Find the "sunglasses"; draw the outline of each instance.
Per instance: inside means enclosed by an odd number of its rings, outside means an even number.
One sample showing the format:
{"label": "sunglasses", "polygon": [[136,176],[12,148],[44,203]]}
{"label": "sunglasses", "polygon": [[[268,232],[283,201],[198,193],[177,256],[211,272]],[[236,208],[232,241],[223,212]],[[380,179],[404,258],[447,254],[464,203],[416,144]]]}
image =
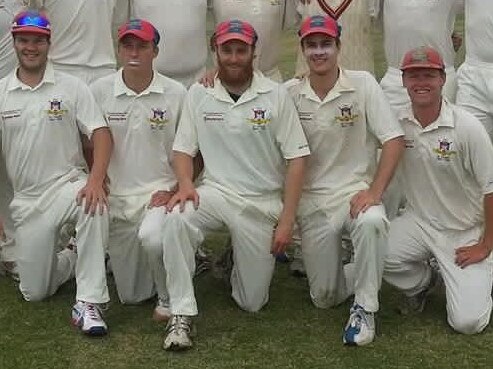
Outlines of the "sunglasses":
{"label": "sunglasses", "polygon": [[38,14],[28,13],[19,16],[14,21],[13,30],[20,28],[27,27],[27,26],[36,27],[45,30],[50,31],[50,24],[48,19]]}

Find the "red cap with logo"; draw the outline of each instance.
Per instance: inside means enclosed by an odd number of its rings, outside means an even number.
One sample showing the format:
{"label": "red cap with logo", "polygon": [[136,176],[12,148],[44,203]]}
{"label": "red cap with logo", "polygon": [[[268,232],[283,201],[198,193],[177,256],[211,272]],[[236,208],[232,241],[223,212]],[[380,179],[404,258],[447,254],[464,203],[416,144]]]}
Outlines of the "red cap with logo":
{"label": "red cap with logo", "polygon": [[235,19],[231,20],[222,22],[217,25],[213,36],[215,41],[215,44],[220,45],[228,41],[233,40],[239,40],[244,42],[250,45],[255,45],[258,38],[257,34],[255,30],[252,25],[247,22]]}
{"label": "red cap with logo", "polygon": [[341,33],[341,28],[335,19],[329,16],[316,15],[307,18],[304,20],[298,33],[301,39],[302,39],[309,35],[317,33],[321,33],[327,35],[331,37],[336,38],[340,37]]}
{"label": "red cap with logo", "polygon": [[444,70],[445,66],[442,58],[438,51],[431,47],[427,46],[423,46],[411,50],[407,52],[404,56],[400,69],[403,71],[414,68],[424,68]]}
{"label": "red cap with logo", "polygon": [[125,23],[121,25],[118,29],[118,40],[120,40],[124,37],[128,35],[133,35],[139,38],[144,41],[152,41],[156,45],[159,43],[160,37],[159,33],[155,27],[149,22],[145,20],[139,19],[130,19]]}

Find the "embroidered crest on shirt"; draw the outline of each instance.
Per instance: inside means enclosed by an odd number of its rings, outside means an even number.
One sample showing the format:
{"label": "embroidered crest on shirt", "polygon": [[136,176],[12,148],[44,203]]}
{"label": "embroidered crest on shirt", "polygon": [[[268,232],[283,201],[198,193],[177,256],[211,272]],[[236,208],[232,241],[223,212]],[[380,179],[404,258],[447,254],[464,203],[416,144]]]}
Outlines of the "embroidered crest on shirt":
{"label": "embroidered crest on shirt", "polygon": [[453,150],[452,149],[452,142],[445,138],[438,141],[438,147],[433,149],[433,152],[437,154],[437,159],[440,160],[449,161],[451,157],[457,154],[457,152]]}
{"label": "embroidered crest on shirt", "polygon": [[253,129],[256,130],[264,130],[267,124],[271,123],[271,116],[270,112],[266,109],[258,108],[254,108],[253,110],[252,108],[253,116],[253,117],[249,119],[249,122],[253,125]]}
{"label": "embroidered crest on shirt", "polygon": [[346,104],[338,107],[341,115],[335,116],[335,121],[339,123],[343,127],[353,126],[356,121],[357,123],[358,117],[359,119],[359,114],[355,113],[355,107],[351,104]]}
{"label": "embroidered crest on shirt", "polygon": [[155,108],[151,108],[151,115],[149,119],[151,129],[155,129],[162,130],[168,122],[168,118],[166,109]]}
{"label": "embroidered crest on shirt", "polygon": [[53,98],[53,99],[49,101],[49,108],[47,111],[48,117],[50,121],[59,121],[63,119],[63,115],[67,113],[69,111],[65,109],[62,109],[62,101],[61,99]]}

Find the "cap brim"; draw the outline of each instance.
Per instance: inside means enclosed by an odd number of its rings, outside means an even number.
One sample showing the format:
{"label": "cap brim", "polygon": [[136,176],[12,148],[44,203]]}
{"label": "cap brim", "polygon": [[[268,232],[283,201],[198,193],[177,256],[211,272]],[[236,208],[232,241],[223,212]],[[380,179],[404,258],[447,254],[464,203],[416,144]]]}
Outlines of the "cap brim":
{"label": "cap brim", "polygon": [[135,29],[130,29],[132,30],[127,30],[120,34],[119,33],[118,39],[120,40],[126,36],[131,35],[132,35],[144,41],[153,41],[154,39],[154,35],[150,35],[144,31]]}
{"label": "cap brim", "polygon": [[337,38],[338,34],[334,31],[328,30],[327,28],[321,27],[313,27],[315,28],[311,28],[300,36],[301,39],[313,34],[324,34],[331,37],[336,38]]}
{"label": "cap brim", "polygon": [[51,35],[51,31],[47,29],[43,29],[38,27],[32,26],[21,26],[23,27],[18,27],[11,30],[12,35],[13,34],[24,33],[32,33],[50,36]]}
{"label": "cap brim", "polygon": [[441,65],[433,63],[413,63],[415,64],[411,64],[404,66],[403,66],[399,69],[402,71],[410,69],[432,69],[443,70],[446,68],[442,65]]}
{"label": "cap brim", "polygon": [[216,38],[216,44],[219,45],[231,40],[238,40],[246,43],[249,45],[253,45],[254,41],[253,41],[252,37],[238,33],[231,33],[223,35],[222,35]]}

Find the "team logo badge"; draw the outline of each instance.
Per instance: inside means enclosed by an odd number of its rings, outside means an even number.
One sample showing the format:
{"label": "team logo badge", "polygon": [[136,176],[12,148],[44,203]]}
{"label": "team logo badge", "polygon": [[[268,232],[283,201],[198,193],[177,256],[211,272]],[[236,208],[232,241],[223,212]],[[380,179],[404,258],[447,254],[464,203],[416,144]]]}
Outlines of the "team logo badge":
{"label": "team logo badge", "polygon": [[155,108],[151,108],[151,115],[149,119],[151,129],[155,129],[162,130],[168,122],[169,120],[168,118],[166,109]]}
{"label": "team logo badge", "polygon": [[[353,0],[317,0],[321,9],[328,15],[337,20],[344,12],[349,6]],[[333,4],[335,3],[336,7],[328,4],[329,2]]]}
{"label": "team logo badge", "polygon": [[445,138],[440,140],[437,148],[433,149],[433,152],[437,154],[437,158],[438,160],[449,161],[451,157],[452,157],[458,153],[452,149],[452,142]]}
{"label": "team logo badge", "polygon": [[258,108],[254,108],[253,110],[252,108],[253,113],[253,117],[249,119],[249,122],[253,125],[253,129],[256,130],[260,130],[260,129],[264,130],[267,124],[271,123],[271,116],[270,112],[266,109]]}
{"label": "team logo badge", "polygon": [[355,107],[351,104],[344,104],[346,105],[339,106],[340,115],[339,115],[335,117],[335,121],[340,124],[343,127],[353,126],[356,121],[357,123],[358,117],[359,119],[359,114],[355,113]]}
{"label": "team logo badge", "polygon": [[53,99],[49,101],[49,108],[47,111],[48,117],[50,121],[58,121],[62,120],[64,115],[69,111],[67,110],[62,108],[62,101],[61,99],[53,98]]}

